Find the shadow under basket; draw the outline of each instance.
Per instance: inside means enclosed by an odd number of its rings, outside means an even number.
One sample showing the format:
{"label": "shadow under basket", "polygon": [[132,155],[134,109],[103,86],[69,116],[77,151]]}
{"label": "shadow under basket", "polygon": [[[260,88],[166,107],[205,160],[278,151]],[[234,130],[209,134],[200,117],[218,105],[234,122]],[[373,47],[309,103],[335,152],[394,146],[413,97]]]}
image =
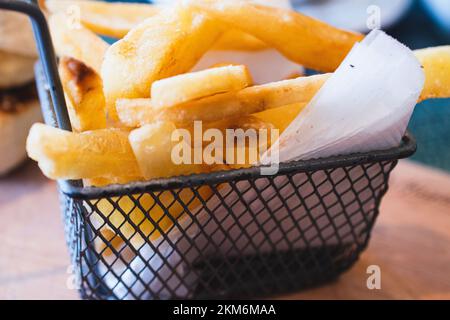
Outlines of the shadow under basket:
{"label": "shadow under basket", "polygon": [[[88,299],[161,299],[244,298],[265,297],[299,290],[332,281],[353,265],[367,245],[378,213],[381,200],[387,190],[389,177],[398,160],[412,155],[417,147],[414,139],[407,134],[400,145],[394,149],[280,164],[278,175],[262,176],[259,167],[96,188],[83,187],[82,181],[59,181],[60,196],[68,246],[70,250],[74,274],[82,297]],[[44,16],[34,2],[0,0],[0,8],[18,11],[29,15],[32,20],[41,59],[36,68],[37,87],[46,123],[70,131],[70,124],[57,71],[55,55]]]}
{"label": "shadow under basket", "polygon": [[[399,147],[394,149],[281,164],[278,174],[271,176],[262,176],[258,167],[244,169],[110,186],[99,188],[83,187],[81,181],[59,181],[62,208],[68,246],[81,296],[87,299],[204,299],[268,297],[277,294],[292,292],[330,282],[352,266],[366,247],[377,216],[381,200],[388,188],[389,176],[400,158],[408,157],[416,151],[416,143],[408,133]],[[37,64],[37,84],[46,122],[55,126],[55,118],[49,92],[42,73]]]}

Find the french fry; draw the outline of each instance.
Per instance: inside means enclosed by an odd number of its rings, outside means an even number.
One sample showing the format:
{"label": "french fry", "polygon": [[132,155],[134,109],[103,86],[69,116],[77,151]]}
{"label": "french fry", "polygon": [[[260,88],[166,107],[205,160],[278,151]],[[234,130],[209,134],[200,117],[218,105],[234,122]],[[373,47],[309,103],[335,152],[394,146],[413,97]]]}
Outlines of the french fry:
{"label": "french fry", "polygon": [[[147,193],[134,201],[128,197],[124,197],[117,202],[121,210],[115,210],[107,217],[113,225],[119,228],[125,238],[129,240],[135,248],[139,248],[147,239],[154,240],[161,236],[161,232],[167,233],[173,224],[186,210],[194,211],[201,203],[209,198],[212,192],[208,186],[203,186],[194,193],[190,188],[182,189],[174,193],[170,191],[161,192],[156,200]],[[135,130],[130,133],[129,139],[143,175],[148,179],[192,174],[211,171],[208,167],[203,165],[190,165],[184,164],[176,165],[171,158],[171,154],[174,144],[171,140],[172,133],[178,129],[171,123],[157,122]],[[101,212],[110,212],[108,204],[103,201],[99,206]],[[122,212],[128,213],[129,221],[124,222],[125,218]],[[150,219],[143,213],[147,211]],[[140,233],[136,234],[136,229],[140,229]],[[140,203],[137,207],[135,202]]]}
{"label": "french fry", "polygon": [[[260,112],[274,108],[300,103],[301,104],[308,103],[326,81],[331,74],[325,74],[309,77],[302,77],[243,89],[235,93],[225,93],[176,106],[170,109],[155,112],[150,99],[126,99],[118,101],[117,108],[121,122],[130,127],[136,127],[157,120],[171,121],[179,125],[197,120],[208,121],[215,121],[229,117],[233,117]],[[443,98],[450,97],[450,46],[443,46],[428,49],[416,50],[415,54],[423,66],[426,78],[425,85],[419,101],[431,98]],[[281,130],[285,129],[287,122],[281,122],[277,127]]]}
{"label": "french fry", "polygon": [[222,20],[231,27],[252,35],[278,50],[291,60],[307,67],[324,72],[334,71],[338,66],[356,42],[362,40],[363,35],[341,30],[330,26],[324,23],[291,10],[258,5],[248,1],[232,0],[217,1],[213,0],[191,0],[190,3],[201,11],[208,13],[211,17]]}
{"label": "french fry", "polygon": [[[87,28],[96,33],[106,36],[119,39],[123,38],[129,31],[148,18],[154,16],[162,10],[161,6],[138,3],[110,3],[102,1],[72,0],[45,0],[47,10],[53,14],[62,12],[66,13],[76,8],[79,10],[81,23]],[[239,30],[229,30],[223,34],[214,46],[215,50],[232,50],[253,51],[266,49],[267,45],[260,40]]]}
{"label": "french fry", "polygon": [[180,75],[156,81],[152,85],[151,90],[152,106],[157,109],[172,107],[179,104],[220,93],[239,90],[249,86],[252,81],[249,72],[245,66],[241,65],[234,66],[228,65]]}
{"label": "french fry", "polygon": [[236,29],[231,29],[223,34],[214,46],[213,49],[216,50],[225,50],[248,51],[256,51],[265,49],[269,48],[267,44],[255,37],[251,35]]}
{"label": "french fry", "polygon": [[138,3],[110,3],[102,1],[70,0],[48,0],[45,2],[48,10],[52,13],[66,13],[74,9],[78,10],[80,20],[83,25],[94,32],[103,35],[115,38],[122,38],[133,28],[146,19],[156,14],[160,11],[159,7],[154,5]]}
{"label": "french fry", "polygon": [[[233,118],[229,118],[205,124],[203,130],[207,130],[211,128],[220,130],[225,139],[222,152],[223,154],[223,163],[227,164],[230,168],[238,168],[249,167],[256,164],[259,160],[261,150],[264,151],[269,149],[272,143],[271,139],[271,130],[276,129],[270,119],[261,117],[259,118],[253,115],[248,115],[243,117]],[[226,145],[227,129],[232,129],[234,134],[233,142],[233,146]],[[249,131],[255,134],[253,138],[257,137],[254,141],[250,141],[251,138],[246,138],[245,135]],[[267,132],[268,136],[263,140],[264,137],[260,137],[261,129]],[[239,135],[237,130],[241,130],[243,139],[239,139]]]}
{"label": "french fry", "polygon": [[98,129],[102,129],[106,127],[106,122],[105,101],[103,93],[102,81],[95,71],[80,61],[69,57],[62,57],[59,64],[59,73],[68,102],[67,106],[72,128],[75,132],[79,132]]}
{"label": "french fry", "polygon": [[27,150],[29,157],[37,161],[43,173],[48,177],[52,179],[78,179],[104,177],[129,176],[139,176],[141,175],[134,155],[128,141],[129,132],[121,129],[104,129],[79,133],[74,133],[55,128],[44,124],[36,123],[31,127],[27,140]]}
{"label": "french fry", "polygon": [[281,134],[305,107],[306,107],[307,103],[293,103],[295,104],[286,105],[281,107],[265,110],[265,111],[253,114],[253,116],[263,121],[264,122],[271,123],[275,128],[279,130]]}
{"label": "french fry", "polygon": [[295,103],[305,103],[310,101],[323,84],[328,79],[329,74],[307,77],[303,77],[250,87],[234,92],[223,93],[178,105],[171,108],[157,110],[154,108],[150,99],[122,99],[117,101],[117,111],[121,122],[125,125],[131,127],[137,127],[157,120],[174,122],[178,126],[184,126],[191,123],[196,120],[209,122],[232,117],[237,117],[260,112],[270,109]]}
{"label": "french fry", "polygon": [[194,192],[189,188],[171,191],[164,191],[158,194],[155,192],[154,197],[147,193],[142,195],[132,195],[131,197],[113,198],[112,200],[116,202],[117,206],[116,208],[108,201],[104,199],[100,200],[97,204],[99,211],[110,224],[120,231],[118,236],[129,241],[135,250],[139,250],[143,244],[157,239],[163,234],[167,234],[174,224],[175,221],[187,210],[194,214],[199,211],[202,203],[207,201],[211,197],[212,191],[209,186],[202,186]]}
{"label": "french fry", "polygon": [[63,13],[59,13],[49,17],[49,25],[53,42],[57,55],[61,57],[66,56],[72,57],[84,63],[100,75],[101,66],[105,53],[109,46],[109,45],[98,36],[96,34],[73,21]]}
{"label": "french fry", "polygon": [[123,238],[118,235],[112,229],[105,227],[101,227],[100,231],[102,238],[98,237],[96,241],[97,252],[100,252],[104,257],[108,257],[114,254],[113,250],[119,252],[120,248],[125,244]]}
{"label": "french fry", "polygon": [[[198,173],[204,170],[201,165],[191,164],[175,164],[172,158],[172,152],[177,142],[172,140],[172,135],[177,129],[173,123],[167,122],[155,122],[134,130],[130,133],[129,138],[130,144],[133,150],[139,165],[141,172],[146,179],[160,178]],[[194,160],[189,156],[189,162]]]}
{"label": "french fry", "polygon": [[428,48],[414,51],[424,69],[426,81],[420,99],[421,101],[432,98],[441,98],[450,97],[450,46],[442,46],[440,47]]}
{"label": "french fry", "polygon": [[116,100],[122,98],[142,98],[149,97],[151,85],[154,81],[176,75],[190,70],[201,57],[214,43],[221,34],[223,29],[219,25],[202,14],[197,13],[188,6],[178,5],[164,10],[159,14],[146,20],[128,33],[125,38],[117,42],[107,50],[102,67],[102,76],[107,107],[113,119],[117,118],[115,111]]}
{"label": "french fry", "polygon": [[83,179],[84,186],[91,187],[102,187],[110,185],[119,184],[127,184],[132,182],[136,182],[143,181],[146,179],[141,176],[114,176],[116,177],[104,178],[106,177],[101,177],[89,179]]}

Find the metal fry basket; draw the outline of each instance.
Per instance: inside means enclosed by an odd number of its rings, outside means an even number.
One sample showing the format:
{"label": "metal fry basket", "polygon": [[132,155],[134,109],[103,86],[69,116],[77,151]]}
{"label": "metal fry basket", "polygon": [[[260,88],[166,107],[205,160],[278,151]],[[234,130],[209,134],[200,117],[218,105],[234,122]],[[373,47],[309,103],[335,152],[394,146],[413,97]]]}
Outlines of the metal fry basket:
{"label": "metal fry basket", "polygon": [[[389,176],[399,159],[412,155],[416,148],[414,139],[406,134],[401,145],[394,149],[281,164],[278,175],[261,177],[259,168],[253,168],[95,188],[83,187],[82,181],[59,181],[61,200],[67,240],[78,285],[82,297],[88,299],[181,299],[260,297],[295,291],[331,281],[353,265],[367,245],[378,213],[381,200],[388,188]],[[32,18],[41,59],[36,68],[37,85],[46,122],[70,131],[70,125],[56,68],[55,56],[45,19],[34,3],[0,0],[0,7],[26,13]]]}

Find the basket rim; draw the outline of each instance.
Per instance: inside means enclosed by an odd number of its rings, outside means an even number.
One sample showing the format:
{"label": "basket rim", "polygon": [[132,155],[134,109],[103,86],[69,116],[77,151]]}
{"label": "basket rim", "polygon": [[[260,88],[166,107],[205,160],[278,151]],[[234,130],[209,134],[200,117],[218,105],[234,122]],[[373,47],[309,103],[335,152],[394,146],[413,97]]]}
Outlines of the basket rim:
{"label": "basket rim", "polygon": [[[79,181],[71,180],[59,180],[58,183],[61,192],[67,196],[82,200],[92,200],[101,198],[160,191],[205,185],[210,185],[233,181],[269,177],[265,175],[261,175],[261,166],[255,166],[247,168],[191,175],[157,179],[153,179],[148,181],[134,182],[126,184],[115,184],[102,187],[84,187],[80,185]],[[400,146],[390,149],[334,156],[323,158],[293,161],[279,164],[279,171],[273,176],[278,176],[293,173],[303,173],[365,164],[376,163],[384,161],[396,161],[410,156],[415,153],[417,146],[415,139],[408,131],[403,138]]]}

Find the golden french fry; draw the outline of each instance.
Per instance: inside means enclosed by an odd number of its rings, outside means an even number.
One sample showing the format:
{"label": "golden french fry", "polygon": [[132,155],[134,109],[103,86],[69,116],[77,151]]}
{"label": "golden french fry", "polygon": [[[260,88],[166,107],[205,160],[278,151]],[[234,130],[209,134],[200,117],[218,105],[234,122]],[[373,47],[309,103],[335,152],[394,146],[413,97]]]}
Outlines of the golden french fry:
{"label": "golden french fry", "polygon": [[83,27],[63,13],[58,13],[49,17],[49,25],[56,52],[59,56],[69,56],[81,61],[93,69],[99,74],[104,55],[109,46],[109,45],[93,32]]}
{"label": "golden french fry", "polygon": [[133,28],[146,19],[156,14],[160,11],[159,7],[151,4],[135,3],[110,3],[102,1],[70,0],[48,0],[45,2],[48,10],[52,13],[66,13],[70,11],[76,10],[83,25],[94,32],[99,34],[115,38],[122,38]]}
{"label": "golden french fry", "polygon": [[248,34],[236,29],[232,29],[224,33],[217,42],[212,49],[219,50],[225,50],[248,51],[254,51],[266,49],[268,48],[267,44],[252,35]]}
{"label": "golden french fry", "polygon": [[96,238],[96,246],[97,252],[101,253],[103,256],[108,257],[114,254],[113,250],[119,252],[121,247],[124,245],[124,241],[122,237],[118,235],[115,231],[110,228],[106,227],[101,227],[100,232],[103,238]]}
{"label": "golden french fry", "polygon": [[421,63],[424,69],[426,81],[421,95],[419,100],[424,100],[432,98],[439,98],[450,97],[450,46],[442,46],[440,47],[436,47],[423,49],[414,51],[417,57]]}
{"label": "golden french fry", "polygon": [[274,127],[279,130],[281,134],[305,107],[306,107],[307,103],[293,103],[295,104],[286,105],[281,107],[265,110],[265,111],[253,114],[253,116],[265,122],[273,124]]}
{"label": "golden french fry", "polygon": [[[149,194],[138,197],[122,197],[117,203],[121,210],[113,210],[110,204],[103,200],[98,205],[101,212],[108,213],[113,213],[107,217],[115,227],[120,227],[120,231],[126,239],[128,239],[135,248],[139,248],[147,239],[154,240],[160,237],[161,233],[167,233],[174,223],[186,210],[194,211],[201,203],[209,198],[212,191],[208,186],[201,186],[196,193],[189,188],[178,190],[174,192],[168,191],[161,192],[156,199]],[[171,154],[174,144],[171,140],[171,136],[176,127],[170,123],[157,122],[132,131],[129,137],[130,142],[144,176],[148,179],[184,175],[210,171],[208,167],[201,165],[187,165],[183,164],[177,165],[171,160]],[[124,213],[128,217],[129,221],[125,221]],[[141,233],[136,233],[137,229]]]}
{"label": "golden french fry", "polygon": [[220,93],[238,90],[242,89],[251,85],[252,80],[248,70],[244,65],[228,65],[180,75],[156,81],[152,84],[151,91],[152,106],[157,109],[172,107],[179,104]]}
{"label": "golden french fry", "polygon": [[124,38],[113,45],[107,50],[102,67],[102,77],[104,84],[104,89],[108,110],[114,117],[116,100],[122,98],[142,98],[149,97],[151,85],[154,81],[189,71],[201,57],[214,43],[222,31],[218,24],[201,13],[197,13],[187,6],[181,4],[164,10],[159,14],[146,20],[128,33]]}
{"label": "golden french fry", "polygon": [[145,179],[141,176],[113,176],[115,177],[104,178],[106,177],[101,177],[89,179],[83,179],[84,186],[99,187],[116,184],[127,184],[133,182],[144,181]]}
{"label": "golden french fry", "polygon": [[[256,164],[259,160],[260,153],[268,149],[272,143],[271,138],[271,130],[276,129],[269,119],[265,119],[259,118],[253,115],[249,115],[236,118],[229,118],[204,124],[203,130],[207,130],[212,128],[220,130],[225,140],[223,146],[223,163],[225,163],[231,168],[238,168],[249,167]],[[227,129],[232,129],[233,145],[231,146],[226,145],[226,139],[231,137],[227,134]],[[260,135],[264,130],[268,136],[262,138]],[[241,136],[237,131],[241,130]],[[249,133],[248,137],[245,133]]]}
{"label": "golden french fry", "polygon": [[112,199],[117,205],[116,209],[107,199],[100,200],[97,204],[99,211],[104,215],[103,219],[119,230],[119,236],[124,239],[128,240],[134,248],[138,250],[144,243],[158,239],[163,234],[167,234],[174,224],[177,219],[188,210],[193,214],[199,211],[202,203],[207,201],[211,197],[212,191],[209,186],[202,186],[194,192],[189,188],[171,191],[164,191],[160,193],[153,193],[154,197],[148,193],[141,195],[133,195],[125,197]]}
{"label": "golden french fry", "polygon": [[212,0],[193,0],[189,2],[201,11],[208,13],[211,17],[222,20],[231,27],[252,35],[278,50],[288,58],[293,61],[310,68],[325,72],[334,71],[338,66],[356,42],[362,40],[363,35],[341,30],[292,10],[270,7],[256,4],[247,1],[233,0],[216,1]]}
{"label": "golden french fry", "polygon": [[127,176],[139,176],[141,175],[134,155],[128,141],[129,132],[121,129],[104,129],[79,133],[74,133],[55,128],[44,124],[36,123],[31,127],[27,140],[27,152],[29,157],[37,161],[43,173],[48,177],[54,179],[78,179],[104,177]]}
{"label": "golden french fry", "polygon": [[[150,99],[126,99],[118,101],[117,108],[121,122],[130,127],[136,127],[157,120],[171,121],[178,125],[183,125],[197,120],[208,121],[214,121],[229,117],[233,117],[260,112],[270,109],[297,103],[303,104],[308,103],[326,81],[331,74],[324,74],[308,77],[302,77],[243,89],[235,93],[224,93],[183,104],[166,110],[155,112]],[[450,61],[450,46],[445,46],[414,51],[424,68],[426,79],[424,88],[419,101],[431,98],[441,98],[450,97]],[[287,122],[282,122],[277,126],[281,130],[286,127]]]}
{"label": "golden french fry", "polygon": [[[172,141],[172,135],[176,132],[177,128],[173,123],[167,122],[155,122],[134,130],[130,132],[129,139],[130,143],[140,167],[141,172],[146,179],[150,179],[167,177],[192,174],[201,172],[204,170],[201,165],[184,163],[176,164],[172,157],[172,153],[175,147],[179,143],[176,141]],[[189,161],[193,162],[192,157],[189,157]]]}
{"label": "golden french fry", "polygon": [[98,129],[102,129],[106,127],[106,120],[105,101],[103,93],[102,81],[97,73],[92,69],[80,61],[70,57],[62,57],[59,64],[59,73],[68,103],[67,106],[73,131],[78,132]]}
{"label": "golden french fry", "polygon": [[178,105],[171,108],[155,110],[150,99],[122,99],[117,101],[117,111],[121,122],[125,125],[131,127],[135,127],[158,120],[163,121],[169,121],[174,123],[178,126],[185,126],[196,120],[206,121],[209,122],[232,117],[237,117],[260,112],[266,110],[295,103],[305,103],[310,101],[323,84],[328,79],[329,74],[320,75],[280,81],[246,88],[235,92],[223,93]]}

